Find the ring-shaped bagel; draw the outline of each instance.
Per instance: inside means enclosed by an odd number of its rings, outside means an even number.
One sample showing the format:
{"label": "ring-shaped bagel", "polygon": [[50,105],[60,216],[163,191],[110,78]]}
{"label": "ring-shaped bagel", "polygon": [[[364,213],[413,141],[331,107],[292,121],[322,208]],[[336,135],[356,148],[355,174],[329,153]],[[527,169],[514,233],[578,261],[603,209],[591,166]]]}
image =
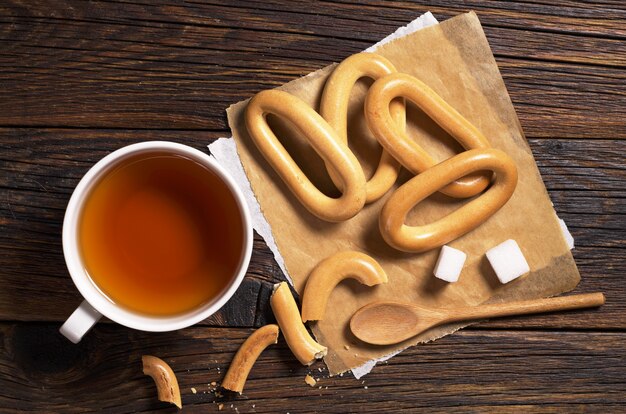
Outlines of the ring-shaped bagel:
{"label": "ring-shaped bagel", "polygon": [[[479,226],[500,209],[511,197],[515,189],[518,178],[517,169],[512,159],[502,151],[492,148],[465,151],[433,167],[414,177],[401,186],[386,200],[379,217],[379,226],[382,236],[388,244],[399,250],[410,252],[424,252],[441,246],[460,237]],[[405,224],[407,213],[420,202],[448,183],[473,172],[488,170],[495,172],[495,181],[487,191],[446,216],[432,223],[419,226],[409,226]]]}
{"label": "ring-shaped bagel", "polygon": [[[466,149],[489,148],[490,144],[480,131],[468,121],[429,87],[419,80],[409,75],[401,73],[393,73],[379,79],[370,87],[365,104],[365,114],[368,126],[383,147],[406,168],[417,175],[437,164],[436,160],[429,154],[414,140],[409,137],[404,129],[399,128],[390,113],[389,105],[395,99],[403,97],[417,105],[421,110],[454,138]],[[446,195],[457,198],[465,198],[473,196],[483,191],[489,185],[491,174],[484,172],[466,177],[462,177],[439,190]]]}
{"label": "ring-shaped bagel", "polygon": [[[320,114],[335,130],[343,143],[348,144],[348,109],[352,90],[356,82],[365,76],[374,80],[397,71],[389,60],[377,54],[364,52],[350,56],[340,63],[333,71],[327,80],[322,95],[320,106]],[[401,166],[393,156],[383,149],[376,171],[366,183],[366,204],[379,199],[392,187],[396,180]],[[406,117],[404,101],[402,99],[391,101],[389,109],[391,116],[400,130],[405,130]],[[330,176],[337,187],[341,189],[341,183],[335,171],[331,168],[327,168]]]}
{"label": "ring-shaped bagel", "polygon": [[[365,187],[366,183],[363,172],[356,158],[346,145],[337,137],[336,133],[320,115],[300,99],[286,92],[278,90],[265,90],[252,97],[246,108],[245,121],[248,133],[264,157],[303,206],[320,219],[333,222],[344,221],[356,215],[364,206],[366,195]],[[329,197],[317,189],[296,163],[278,139],[268,124],[266,118],[267,114],[273,114],[289,121],[305,136],[312,147],[326,163],[336,171],[342,186],[343,194],[338,198]]]}

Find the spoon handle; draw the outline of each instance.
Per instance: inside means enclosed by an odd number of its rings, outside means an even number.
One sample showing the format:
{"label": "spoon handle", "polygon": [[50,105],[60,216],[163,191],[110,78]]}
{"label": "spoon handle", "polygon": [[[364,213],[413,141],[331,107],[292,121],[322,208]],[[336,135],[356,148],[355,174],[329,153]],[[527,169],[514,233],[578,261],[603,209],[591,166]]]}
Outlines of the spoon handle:
{"label": "spoon handle", "polygon": [[593,307],[597,307],[605,304],[605,296],[601,293],[591,293],[587,294],[583,294],[541,299],[503,303],[483,305],[472,307],[466,307],[457,309],[454,314],[450,314],[450,318],[446,321],[458,321],[507,316],[549,312]]}

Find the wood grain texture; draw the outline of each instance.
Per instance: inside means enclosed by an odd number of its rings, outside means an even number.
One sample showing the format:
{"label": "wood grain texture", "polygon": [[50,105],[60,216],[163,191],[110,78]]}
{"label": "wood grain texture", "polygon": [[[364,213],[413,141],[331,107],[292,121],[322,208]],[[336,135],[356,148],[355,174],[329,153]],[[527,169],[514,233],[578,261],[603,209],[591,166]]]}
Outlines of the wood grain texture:
{"label": "wood grain texture", "polygon": [[[87,3],[59,1],[36,4],[11,1],[0,7],[0,46],[0,84],[6,85],[0,92],[0,126],[44,126],[142,128],[226,129],[224,108],[263,89],[274,87],[358,52],[429,9],[452,8],[439,15],[443,18],[476,7],[527,135],[531,137],[583,137],[626,138],[625,48],[619,21],[626,14],[610,4],[598,5],[590,20],[585,20],[584,8],[568,7],[546,7],[536,4],[489,8],[480,2],[455,7],[451,2],[385,5],[295,2],[289,4],[258,2],[204,4],[91,2]],[[594,32],[575,33],[542,26],[546,13],[555,12],[551,19],[566,25],[591,25],[614,30],[609,38]],[[515,25],[502,25],[497,16],[524,17]],[[523,25],[534,18],[541,30],[530,30]],[[20,100],[20,106],[13,105],[8,97]],[[590,112],[594,112],[594,121],[588,123]]]}
{"label": "wood grain texture", "polygon": [[[56,331],[56,325],[34,324],[0,324],[0,335],[7,350],[0,355],[0,404],[6,413],[45,409],[50,411],[77,412],[100,410],[104,412],[127,413],[157,410],[167,412],[175,411],[157,401],[153,381],[141,373],[141,354],[152,354],[164,359],[177,375],[185,412],[218,412],[216,401],[225,404],[225,412],[285,413],[347,412],[378,413],[404,410],[437,412],[494,410],[498,412],[524,411],[539,412],[578,412],[586,408],[616,412],[624,408],[626,391],[623,373],[626,369],[626,333],[513,331],[463,331],[432,343],[415,347],[378,366],[365,379],[356,380],[351,374],[330,378],[320,362],[309,368],[298,364],[282,339],[263,353],[251,371],[242,397],[216,398],[209,383],[221,381],[235,352],[251,331],[243,329],[191,328],[174,333],[150,334],[127,330],[117,326],[98,325],[78,346],[72,347]],[[313,389],[304,383],[307,372],[320,381]]]}
{"label": "wood grain texture", "polygon": [[[186,412],[214,412],[221,401],[225,412],[486,412],[626,412],[626,287],[624,280],[626,225],[626,8],[621,0],[563,1],[440,0],[392,2],[377,0],[311,2],[307,1],[149,0],[76,1],[72,0],[0,1],[0,344],[0,412],[176,412],[158,401],[151,379],[141,374],[140,355],[150,352],[165,359],[179,376]],[[321,363],[308,370],[294,360],[283,341],[262,354],[241,397],[216,398],[208,384],[220,381],[235,351],[252,330],[232,327],[260,326],[273,320],[268,304],[272,284],[284,278],[264,242],[256,236],[251,266],[239,292],[222,310],[199,326],[173,333],[153,334],[134,331],[109,323],[100,324],[75,347],[58,334],[59,325],[81,300],[65,269],[60,236],[64,210],[73,188],[91,165],[111,151],[131,143],[155,139],[180,142],[202,150],[216,137],[229,135],[224,110],[228,105],[337,61],[372,44],[429,9],[440,21],[471,9],[478,14],[558,214],[567,222],[577,243],[573,253],[583,279],[575,292],[604,291],[608,303],[599,310],[511,318],[481,323],[430,344],[412,348],[378,367],[362,383],[349,376],[329,378]],[[305,386],[306,372],[321,380],[322,389]]]}

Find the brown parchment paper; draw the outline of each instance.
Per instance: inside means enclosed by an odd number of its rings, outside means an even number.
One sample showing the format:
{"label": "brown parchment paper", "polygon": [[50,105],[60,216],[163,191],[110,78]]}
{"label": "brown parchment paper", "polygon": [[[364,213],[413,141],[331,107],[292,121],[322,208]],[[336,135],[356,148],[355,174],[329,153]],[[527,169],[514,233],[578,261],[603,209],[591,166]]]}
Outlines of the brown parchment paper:
{"label": "brown parchment paper", "polygon": [[[381,200],[367,206],[354,218],[342,223],[328,223],[316,218],[300,205],[260,154],[246,132],[243,115],[247,101],[237,103],[228,109],[228,118],[243,166],[263,212],[272,229],[275,240],[297,292],[302,293],[308,274],[319,261],[339,251],[353,249],[367,253],[379,261],[389,276],[389,283],[369,289],[350,279],[341,283],[331,295],[324,320],[311,325],[317,340],[330,348],[325,360],[332,376],[417,343],[430,341],[455,331],[466,324],[441,326],[395,346],[371,346],[360,342],[349,331],[348,322],[353,313],[365,304],[377,300],[405,301],[440,307],[476,305],[486,301],[506,301],[549,296],[573,289],[581,278],[563,237],[556,216],[483,31],[475,13],[467,13],[386,44],[376,51],[394,63],[398,70],[423,80],[485,134],[492,146],[505,151],[515,160],[519,171],[519,181],[512,199],[481,227],[448,244],[467,253],[468,257],[458,283],[447,284],[431,275],[440,249],[420,254],[408,254],[394,250],[383,241],[378,229],[378,214],[389,193]],[[271,123],[283,143],[311,180],[327,193],[336,194],[320,159],[297,132],[286,122],[271,118]],[[354,88],[349,115],[350,145],[362,162],[367,174],[372,172],[380,150],[367,131],[362,113],[363,98],[369,82],[363,81]],[[500,284],[485,257],[486,250],[510,238],[517,240],[531,268],[531,274],[505,285]],[[414,106],[409,105],[407,112],[409,134],[441,161],[462,149],[456,142]],[[280,87],[318,109],[320,96],[327,76],[333,69],[332,65]],[[464,203],[436,193],[412,210],[406,223],[416,225],[438,219]],[[398,184],[410,177],[405,171]]]}

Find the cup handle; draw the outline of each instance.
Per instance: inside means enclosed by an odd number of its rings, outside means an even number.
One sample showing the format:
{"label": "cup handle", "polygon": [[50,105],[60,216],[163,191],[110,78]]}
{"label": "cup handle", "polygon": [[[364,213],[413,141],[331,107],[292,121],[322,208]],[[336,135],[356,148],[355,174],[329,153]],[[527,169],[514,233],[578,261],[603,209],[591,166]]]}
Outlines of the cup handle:
{"label": "cup handle", "polygon": [[103,316],[95,309],[85,300],[84,300],[65,322],[58,331],[68,339],[76,345],[82,338],[95,324]]}

